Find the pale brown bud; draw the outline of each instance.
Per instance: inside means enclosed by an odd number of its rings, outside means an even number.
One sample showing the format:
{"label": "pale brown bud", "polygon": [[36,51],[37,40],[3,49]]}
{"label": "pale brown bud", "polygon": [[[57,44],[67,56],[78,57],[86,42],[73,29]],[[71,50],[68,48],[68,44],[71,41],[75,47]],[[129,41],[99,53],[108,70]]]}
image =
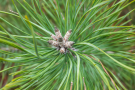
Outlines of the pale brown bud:
{"label": "pale brown bud", "polygon": [[58,38],[53,34],[50,36],[54,39],[52,40],[56,40],[57,42]]}
{"label": "pale brown bud", "polygon": [[52,45],[53,41],[54,40],[49,40],[48,43]]}
{"label": "pale brown bud", "polygon": [[55,27],[55,32],[58,32],[59,30],[55,25],[54,29]]}
{"label": "pale brown bud", "polygon": [[55,28],[55,34],[57,38],[63,37],[62,36],[59,29],[56,27]]}
{"label": "pale brown bud", "polygon": [[63,47],[61,48],[60,49],[60,53],[65,53],[65,48]]}
{"label": "pale brown bud", "polygon": [[67,32],[64,37],[64,40],[67,41],[68,41],[69,36],[70,38],[71,33],[71,29],[68,31]]}
{"label": "pale brown bud", "polygon": [[65,43],[65,47],[70,48],[71,48],[74,43],[73,41],[68,41]]}
{"label": "pale brown bud", "polygon": [[51,40],[49,40],[48,43],[56,47],[58,47],[58,45],[59,45],[57,41]]}
{"label": "pale brown bud", "polygon": [[70,41],[69,41],[71,46],[74,46],[72,45],[76,42]]}

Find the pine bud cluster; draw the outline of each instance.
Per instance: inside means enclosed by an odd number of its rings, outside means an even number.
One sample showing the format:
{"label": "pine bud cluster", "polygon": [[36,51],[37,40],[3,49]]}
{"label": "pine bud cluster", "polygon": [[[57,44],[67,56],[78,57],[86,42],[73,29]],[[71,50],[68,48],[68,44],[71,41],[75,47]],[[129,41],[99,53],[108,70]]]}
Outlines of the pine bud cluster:
{"label": "pine bud cluster", "polygon": [[72,47],[74,43],[73,41],[68,41],[68,37],[69,38],[71,34],[71,30],[67,31],[64,37],[64,39],[62,36],[59,29],[55,27],[55,36],[53,33],[51,36],[53,40],[50,40],[47,42],[53,46],[55,46],[59,51],[60,49],[60,53],[66,53],[67,52],[67,48],[72,48]]}

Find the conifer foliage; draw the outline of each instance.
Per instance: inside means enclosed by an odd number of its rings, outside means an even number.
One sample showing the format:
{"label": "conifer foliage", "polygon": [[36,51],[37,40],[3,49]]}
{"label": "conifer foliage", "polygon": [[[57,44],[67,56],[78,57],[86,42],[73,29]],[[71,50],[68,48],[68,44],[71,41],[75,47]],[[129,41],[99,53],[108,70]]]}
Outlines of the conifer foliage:
{"label": "conifer foliage", "polygon": [[[135,54],[132,48],[135,44],[135,25],[127,26],[127,23],[132,20],[125,21],[125,19],[128,15],[134,11],[134,9],[122,16],[120,15],[122,10],[131,4],[135,2],[135,0],[130,1],[126,0],[33,0],[29,3],[25,0],[12,0],[16,13],[3,11],[0,11],[1,14],[6,15],[11,18],[9,19],[5,18],[1,16],[0,20],[2,23],[0,26],[0,46],[4,47],[13,48],[13,50],[0,49],[0,63],[4,63],[6,67],[0,71],[2,78],[1,84],[4,80],[4,78],[6,72],[12,76],[9,81],[2,89],[7,90],[13,89],[18,90],[124,90],[133,90],[135,82]],[[25,12],[20,12],[20,8],[18,6],[22,8]]]}

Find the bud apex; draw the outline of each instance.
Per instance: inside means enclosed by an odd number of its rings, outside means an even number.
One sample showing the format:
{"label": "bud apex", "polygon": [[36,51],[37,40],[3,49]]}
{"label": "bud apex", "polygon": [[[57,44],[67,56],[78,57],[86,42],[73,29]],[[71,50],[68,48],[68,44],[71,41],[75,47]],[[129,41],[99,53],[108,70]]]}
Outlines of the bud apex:
{"label": "bud apex", "polygon": [[59,31],[57,27],[55,25],[54,29],[55,27],[55,32],[58,32]]}
{"label": "bud apex", "polygon": [[68,31],[67,32],[64,37],[64,40],[67,41],[68,41],[69,36],[70,38],[71,33],[71,29]]}
{"label": "bud apex", "polygon": [[56,36],[52,34],[51,37],[54,38],[52,39],[57,41],[57,37]]}
{"label": "bud apex", "polygon": [[65,43],[65,47],[70,48],[71,48],[74,43],[73,41],[68,41]]}
{"label": "bud apex", "polygon": [[54,40],[49,40],[48,43],[52,45],[53,41]]}
{"label": "bud apex", "polygon": [[72,29],[71,29],[67,32],[71,33],[72,31]]}
{"label": "bud apex", "polygon": [[60,50],[60,53],[65,53],[65,48],[63,46]]}
{"label": "bud apex", "polygon": [[56,47],[58,47],[58,45],[59,45],[57,41],[51,40],[49,40],[48,43]]}
{"label": "bud apex", "polygon": [[55,27],[55,34],[57,38],[63,37],[62,36],[59,29]]}

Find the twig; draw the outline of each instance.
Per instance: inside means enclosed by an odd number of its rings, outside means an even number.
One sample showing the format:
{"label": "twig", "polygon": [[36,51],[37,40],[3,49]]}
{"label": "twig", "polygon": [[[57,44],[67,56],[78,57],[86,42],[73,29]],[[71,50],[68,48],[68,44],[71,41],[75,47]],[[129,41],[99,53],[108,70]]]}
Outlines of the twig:
{"label": "twig", "polygon": [[101,64],[104,70],[107,74],[111,80],[115,88],[115,90],[117,90],[115,86],[115,84],[113,80],[109,74],[100,60],[99,61]]}
{"label": "twig", "polygon": [[58,4],[57,6],[56,0],[54,0],[54,2],[56,6],[57,10],[58,8]]}
{"label": "twig", "polygon": [[83,77],[84,89],[85,90],[86,90],[86,86],[84,81],[84,77]]}
{"label": "twig", "polygon": [[11,10],[9,11],[11,12],[18,15],[18,13]]}
{"label": "twig", "polygon": [[70,90],[72,90],[73,82],[71,82]]}
{"label": "twig", "polygon": [[[115,84],[113,80],[105,68],[103,64],[99,59],[98,61],[101,65],[104,70],[111,80],[115,88],[115,90],[117,90]],[[90,56],[92,58],[97,61],[94,57]]]}

